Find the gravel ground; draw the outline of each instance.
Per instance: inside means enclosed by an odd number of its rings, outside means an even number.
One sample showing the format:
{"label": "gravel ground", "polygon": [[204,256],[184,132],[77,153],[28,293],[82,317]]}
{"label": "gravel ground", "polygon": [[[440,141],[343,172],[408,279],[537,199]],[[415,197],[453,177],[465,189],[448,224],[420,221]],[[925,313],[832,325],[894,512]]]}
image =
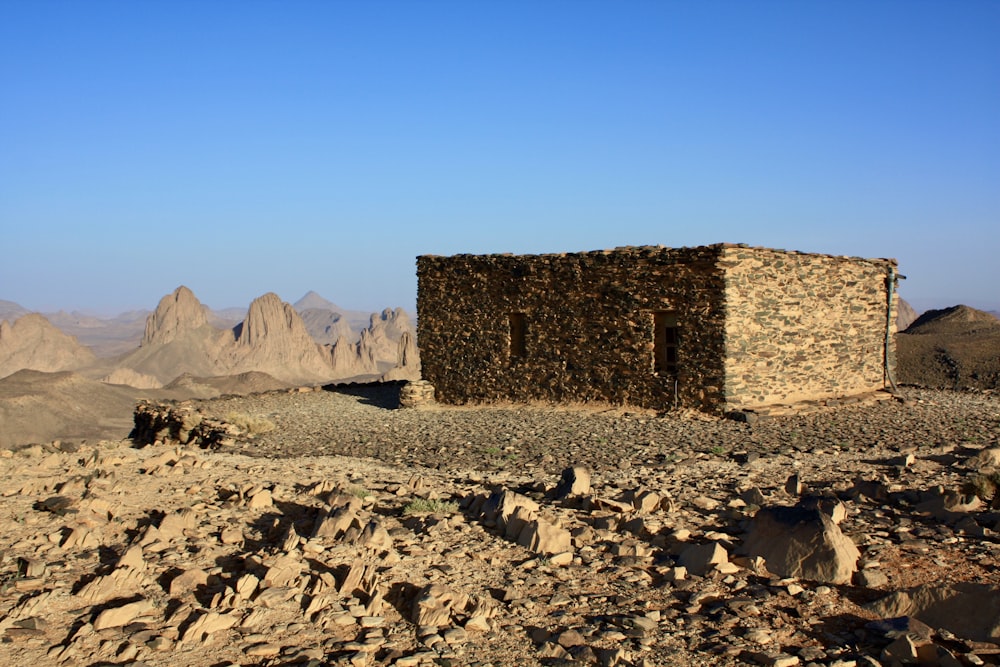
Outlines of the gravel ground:
{"label": "gravel ground", "polygon": [[1000,440],[1000,397],[992,392],[965,393],[905,388],[905,399],[868,402],[793,416],[763,417],[754,425],[689,413],[662,416],[619,409],[571,408],[520,406],[441,407],[433,409],[395,409],[397,387],[366,387],[307,393],[275,393],[201,401],[196,406],[206,414],[222,418],[233,413],[268,418],[277,428],[239,444],[235,450],[247,455],[273,457],[327,455],[369,457],[390,463],[448,470],[477,469],[490,471],[507,470],[538,474],[556,474],[569,464],[583,464],[598,472],[633,465],[668,465],[699,454],[741,460],[751,453],[763,454],[824,451],[861,452],[873,449],[912,451],[948,444],[996,445]]}

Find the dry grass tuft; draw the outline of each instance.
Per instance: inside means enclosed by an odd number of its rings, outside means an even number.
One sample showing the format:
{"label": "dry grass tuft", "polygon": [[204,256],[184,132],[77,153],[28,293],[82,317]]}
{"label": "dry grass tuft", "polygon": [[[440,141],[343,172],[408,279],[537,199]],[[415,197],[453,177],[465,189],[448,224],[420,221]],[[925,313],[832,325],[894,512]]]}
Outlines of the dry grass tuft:
{"label": "dry grass tuft", "polygon": [[224,417],[226,422],[251,435],[267,433],[272,431],[276,428],[275,424],[265,417],[260,417],[254,416],[244,413],[231,412]]}

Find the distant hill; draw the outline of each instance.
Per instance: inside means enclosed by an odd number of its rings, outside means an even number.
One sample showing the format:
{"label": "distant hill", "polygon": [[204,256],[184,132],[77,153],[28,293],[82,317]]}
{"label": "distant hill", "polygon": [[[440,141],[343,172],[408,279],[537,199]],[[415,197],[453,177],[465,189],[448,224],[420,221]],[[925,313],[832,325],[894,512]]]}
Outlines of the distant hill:
{"label": "distant hill", "polygon": [[[353,333],[355,343],[360,336],[360,331],[368,325],[371,314],[369,312],[348,310],[342,308],[313,291],[309,291],[292,306],[301,314],[310,332],[318,342],[336,342],[336,338],[329,340],[320,340],[328,337],[323,331],[327,320],[343,322]],[[315,330],[311,324],[310,319],[314,321],[316,326],[322,328]],[[311,315],[306,314],[311,311]]]}
{"label": "distant hill", "polygon": [[151,311],[147,310],[137,310],[124,313],[112,318],[101,318],[76,311],[70,312],[62,311],[44,314],[48,321],[64,332],[77,338],[80,343],[88,347],[99,357],[113,357],[130,351],[137,347],[141,338],[145,321]]}
{"label": "distant hill", "polygon": [[213,327],[223,329],[231,329],[241,321],[246,316],[246,308],[231,307],[219,310],[212,310],[205,307],[208,321]]}
{"label": "distant hill", "polygon": [[37,313],[29,313],[10,323],[5,320],[0,321],[0,378],[24,369],[48,372],[79,369],[94,362],[95,356],[90,350],[79,343],[75,338],[64,333],[55,327],[43,316]]}
{"label": "distant hill", "polygon": [[5,320],[11,322],[27,314],[31,311],[14,302],[5,300],[0,300],[0,320]]}
{"label": "distant hill", "polygon": [[927,311],[896,337],[897,353],[897,379],[900,383],[931,387],[961,389],[1000,389],[1000,321],[992,314],[963,305],[948,308]]}
{"label": "distant hill", "polygon": [[134,407],[139,400],[179,400],[191,398],[213,398],[225,394],[241,394],[287,388],[288,384],[262,373],[248,373],[231,376],[209,377],[180,376],[168,387],[147,390],[89,379],[70,371],[51,373],[28,370],[22,370],[0,380],[0,449],[34,443],[47,443],[56,439],[75,440],[124,439],[132,429]]}
{"label": "distant hill", "polygon": [[134,388],[106,384],[68,371],[49,373],[31,370],[22,370],[0,380],[0,447],[49,442],[55,439],[71,440],[86,439],[118,439],[126,437],[131,429],[133,409],[142,392]]}
{"label": "distant hill", "polygon": [[959,305],[948,308],[926,311],[906,329],[905,333],[914,335],[951,334],[967,336],[983,331],[989,332],[997,329],[1000,325],[1000,320],[990,313],[964,305]]}

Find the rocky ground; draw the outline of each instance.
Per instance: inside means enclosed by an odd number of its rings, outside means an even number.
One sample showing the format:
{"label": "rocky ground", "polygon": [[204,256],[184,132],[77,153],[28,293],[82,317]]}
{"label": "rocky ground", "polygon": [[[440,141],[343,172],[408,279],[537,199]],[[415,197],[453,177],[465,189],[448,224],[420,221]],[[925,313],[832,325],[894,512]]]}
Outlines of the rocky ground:
{"label": "rocky ground", "polygon": [[689,414],[664,416],[613,409],[525,407],[396,409],[398,387],[282,392],[141,408],[136,441],[64,442],[0,451],[0,664],[165,665],[797,665],[1000,664],[1000,542],[994,483],[1000,480],[1000,401],[995,394],[908,390],[906,400],[871,401],[799,415],[738,422]]}

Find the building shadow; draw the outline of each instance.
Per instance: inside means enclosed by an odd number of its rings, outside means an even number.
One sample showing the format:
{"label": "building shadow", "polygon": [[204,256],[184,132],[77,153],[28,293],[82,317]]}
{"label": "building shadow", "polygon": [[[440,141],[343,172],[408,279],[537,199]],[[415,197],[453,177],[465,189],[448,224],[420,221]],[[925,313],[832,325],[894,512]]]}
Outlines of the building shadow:
{"label": "building shadow", "polygon": [[400,390],[404,381],[390,381],[388,382],[350,383],[342,384],[330,384],[322,386],[323,390],[356,397],[360,403],[388,410],[398,409],[399,405]]}

